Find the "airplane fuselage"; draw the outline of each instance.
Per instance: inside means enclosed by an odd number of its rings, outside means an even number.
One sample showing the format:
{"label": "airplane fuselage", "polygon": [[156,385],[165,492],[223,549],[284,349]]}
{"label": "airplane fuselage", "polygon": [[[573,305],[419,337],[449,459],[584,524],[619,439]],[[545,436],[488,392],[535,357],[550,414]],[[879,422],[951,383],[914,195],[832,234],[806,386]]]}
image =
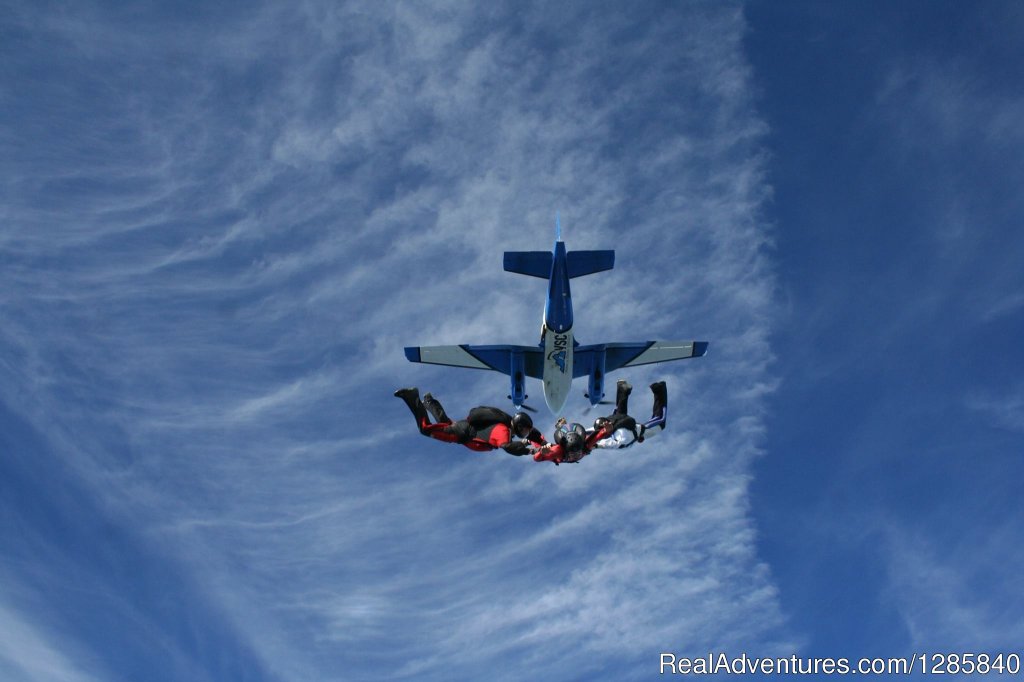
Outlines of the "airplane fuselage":
{"label": "airplane fuselage", "polygon": [[561,332],[548,329],[546,324],[543,335],[544,356],[543,379],[545,401],[552,413],[559,414],[567,400],[573,377],[573,351],[574,341],[571,328]]}
{"label": "airplane fuselage", "polygon": [[568,396],[573,377],[573,316],[569,274],[565,244],[559,238],[554,245],[549,287],[544,316],[544,325],[541,342],[544,348],[543,382],[545,401],[552,413],[558,414],[563,408]]}

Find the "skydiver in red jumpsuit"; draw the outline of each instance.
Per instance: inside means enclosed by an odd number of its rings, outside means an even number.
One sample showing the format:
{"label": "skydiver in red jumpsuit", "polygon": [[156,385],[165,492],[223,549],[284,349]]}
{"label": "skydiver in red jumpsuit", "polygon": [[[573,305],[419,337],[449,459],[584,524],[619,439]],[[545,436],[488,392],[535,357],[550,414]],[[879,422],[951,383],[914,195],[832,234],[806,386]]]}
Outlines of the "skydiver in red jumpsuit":
{"label": "skydiver in red jumpsuit", "polygon": [[[538,429],[534,428],[532,420],[528,414],[520,412],[512,416],[497,408],[482,406],[471,409],[466,419],[455,421],[450,419],[439,402],[427,392],[421,401],[417,387],[398,389],[394,394],[406,403],[413,415],[422,434],[439,441],[457,443],[476,451],[490,451],[500,448],[512,455],[519,456],[531,453],[527,443],[521,440],[514,440],[513,436],[527,440],[539,446],[547,443]],[[435,423],[431,423],[428,411],[434,417]]]}

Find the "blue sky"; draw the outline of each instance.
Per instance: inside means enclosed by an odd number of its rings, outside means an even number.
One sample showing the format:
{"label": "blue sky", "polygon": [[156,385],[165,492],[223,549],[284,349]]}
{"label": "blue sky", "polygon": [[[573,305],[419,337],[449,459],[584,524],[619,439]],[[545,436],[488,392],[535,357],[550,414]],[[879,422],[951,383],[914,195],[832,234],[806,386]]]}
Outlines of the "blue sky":
{"label": "blue sky", "polygon": [[[3,680],[654,679],[660,653],[891,657],[929,651],[1004,651],[1020,644],[1024,383],[1018,361],[1024,303],[1022,208],[1024,13],[1015,3],[567,4],[341,3],[6,3],[0,21],[0,665]],[[557,209],[569,248],[616,248],[616,270],[574,282],[577,336],[582,342],[689,337],[712,342],[707,358],[631,372],[636,410],[647,409],[646,383],[667,379],[672,418],[664,437],[628,451],[598,453],[573,468],[473,452],[423,439],[392,390],[408,384],[435,393],[453,415],[506,396],[503,376],[407,364],[405,344],[536,342],[545,290],[539,282],[501,272],[501,251],[549,249]],[[582,383],[565,409],[583,417]]]}
{"label": "blue sky", "polygon": [[758,111],[769,121],[773,199],[768,211],[774,226],[781,315],[774,330],[779,390],[772,396],[765,457],[753,468],[752,505],[760,534],[759,556],[771,565],[788,623],[811,634],[808,647],[816,651],[999,650],[1021,642],[1019,565],[1022,522],[1018,500],[1024,425],[1024,384],[1016,357],[1023,336],[1024,276],[1018,263],[1024,239],[1021,227],[1022,131],[1020,7],[995,3],[967,7],[954,2],[886,7],[871,3],[852,6],[751,6],[746,16],[752,31],[747,46],[761,98]]}

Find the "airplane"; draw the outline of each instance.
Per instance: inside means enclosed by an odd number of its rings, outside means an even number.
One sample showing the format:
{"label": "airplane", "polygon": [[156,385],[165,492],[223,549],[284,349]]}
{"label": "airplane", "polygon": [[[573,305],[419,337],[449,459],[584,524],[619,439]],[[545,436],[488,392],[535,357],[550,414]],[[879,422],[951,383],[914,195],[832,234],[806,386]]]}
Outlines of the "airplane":
{"label": "airplane", "polygon": [[592,405],[600,404],[604,396],[605,374],[622,368],[704,356],[709,343],[697,341],[660,341],[626,342],[580,345],[574,338],[570,279],[613,269],[614,250],[567,251],[561,236],[560,218],[556,217],[556,240],[552,251],[504,251],[503,270],[549,280],[540,343],[536,346],[506,345],[460,345],[405,347],[405,356],[412,362],[498,371],[509,376],[511,381],[510,398],[517,411],[526,408],[525,377],[540,379],[543,383],[545,401],[552,414],[559,414],[567,400],[573,378],[589,376],[586,396]]}

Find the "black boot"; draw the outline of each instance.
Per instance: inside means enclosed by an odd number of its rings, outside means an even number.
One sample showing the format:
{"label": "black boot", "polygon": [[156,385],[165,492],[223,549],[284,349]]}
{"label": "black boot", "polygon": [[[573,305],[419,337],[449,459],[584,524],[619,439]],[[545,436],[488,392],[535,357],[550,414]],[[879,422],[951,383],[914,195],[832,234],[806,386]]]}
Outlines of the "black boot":
{"label": "black boot", "polygon": [[[667,407],[667,387],[665,382],[662,381],[651,384],[650,387],[654,397],[654,402],[652,410],[652,418],[659,418],[663,416]],[[660,424],[661,429],[665,429],[665,421]]]}
{"label": "black boot", "polygon": [[419,393],[418,388],[414,387],[408,387],[399,389],[394,392],[394,396],[402,399],[407,401],[410,396],[416,399],[419,397]]}
{"label": "black boot", "polygon": [[616,382],[617,392],[615,414],[619,414],[624,415],[628,414],[628,399],[632,389],[632,387],[625,379],[621,379]]}
{"label": "black boot", "polygon": [[396,390],[394,395],[405,402],[416,419],[418,428],[422,430],[425,426],[430,424],[429,417],[420,398],[418,389],[413,387]]}
{"label": "black boot", "polygon": [[447,415],[443,407],[429,392],[423,395],[422,401],[425,407],[434,418],[435,423],[450,423],[451,419]]}

